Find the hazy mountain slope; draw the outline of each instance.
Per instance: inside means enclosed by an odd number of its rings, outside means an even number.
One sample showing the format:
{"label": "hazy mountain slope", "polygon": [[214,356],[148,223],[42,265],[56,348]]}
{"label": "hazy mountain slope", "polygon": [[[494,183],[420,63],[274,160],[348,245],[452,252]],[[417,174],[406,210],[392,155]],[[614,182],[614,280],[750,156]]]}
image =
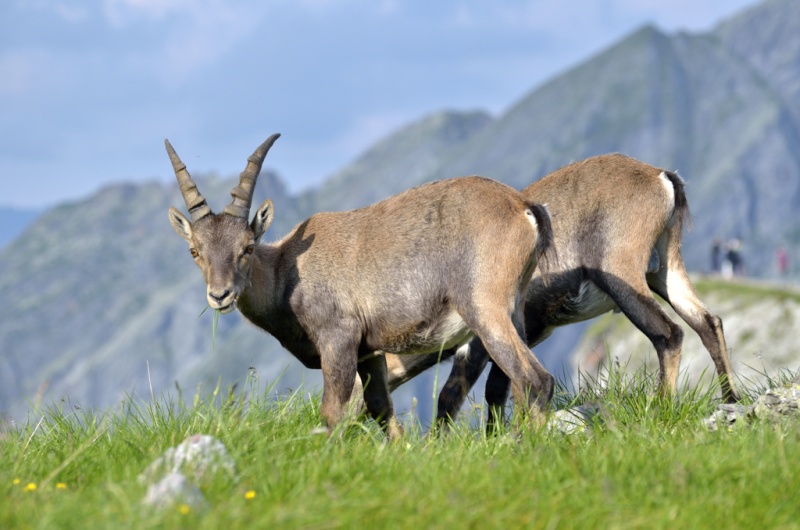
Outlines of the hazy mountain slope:
{"label": "hazy mountain slope", "polygon": [[[63,205],[46,213],[21,237],[0,253],[0,288],[9,295],[0,312],[0,342],[4,353],[0,358],[0,414],[18,415],[41,388],[50,387],[45,399],[67,395],[81,403],[107,406],[127,392],[149,393],[146,364],[149,360],[154,388],[169,388],[175,379],[190,387],[201,381],[215,382],[218,375],[243,377],[252,357],[257,368],[267,368],[272,357],[261,352],[281,350],[275,341],[246,327],[237,315],[221,319],[217,350],[211,351],[211,314],[197,317],[206,305],[204,281],[189,256],[186,243],[171,230],[166,213],[170,205],[184,206],[175,186],[147,185],[114,185],[83,201]],[[267,191],[279,207],[275,230],[285,231],[297,221],[292,200],[285,195],[282,184],[266,171],[257,185],[256,200],[263,200]],[[221,209],[234,180],[197,179],[211,204]],[[282,352],[280,363],[269,372],[278,374],[287,363]]]}
{"label": "hazy mountain slope", "polygon": [[800,218],[787,222],[800,205],[800,138],[789,111],[773,88],[750,67],[711,37],[680,35],[673,39],[676,50],[685,69],[693,93],[691,162],[685,171],[677,165],[688,182],[687,191],[692,209],[695,214],[695,228],[685,239],[685,255],[691,268],[701,270],[705,269],[709,242],[716,235],[742,238],[747,248],[748,268],[751,274],[767,275],[771,272],[773,251],[777,245],[789,241],[800,225]]}
{"label": "hazy mountain slope", "polygon": [[29,209],[0,206],[0,250],[20,235],[27,226],[38,216],[42,213],[40,209]]}
{"label": "hazy mountain slope", "polygon": [[646,27],[614,46],[530,93],[491,125],[467,143],[438,171],[437,177],[447,171],[458,173],[475,172],[497,178],[517,187],[524,187],[545,174],[572,161],[599,153],[622,151],[672,166],[683,153],[688,142],[686,118],[690,111],[690,94],[669,38],[652,27]]}
{"label": "hazy mountain slope", "polygon": [[320,211],[342,211],[364,206],[400,192],[421,182],[447,158],[448,153],[491,123],[491,116],[482,112],[439,112],[424,118],[403,128],[375,145],[354,162],[329,179],[319,188],[303,194],[300,198],[301,205],[309,213]]}
{"label": "hazy mountain slope", "polygon": [[712,34],[721,39],[725,46],[751,65],[781,96],[784,102],[792,111],[796,121],[800,119],[800,44],[800,10],[792,0],[767,0],[721,24]]}

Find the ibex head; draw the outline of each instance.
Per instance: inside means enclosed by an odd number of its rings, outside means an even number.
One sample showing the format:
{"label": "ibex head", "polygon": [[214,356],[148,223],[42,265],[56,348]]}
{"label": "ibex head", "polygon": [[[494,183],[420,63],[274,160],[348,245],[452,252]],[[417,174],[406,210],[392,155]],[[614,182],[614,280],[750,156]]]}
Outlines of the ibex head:
{"label": "ibex head", "polygon": [[273,134],[248,159],[247,166],[241,174],[239,184],[230,191],[233,198],[220,215],[213,213],[170,143],[165,140],[166,147],[184,199],[191,218],[191,222],[174,207],[169,209],[169,219],[175,231],[189,243],[191,255],[203,274],[207,287],[207,299],[210,307],[225,313],[232,311],[241,292],[249,285],[252,255],[259,240],[273,220],[273,204],[268,199],[258,208],[252,221],[248,224],[250,208],[256,181],[267,153],[280,134]]}

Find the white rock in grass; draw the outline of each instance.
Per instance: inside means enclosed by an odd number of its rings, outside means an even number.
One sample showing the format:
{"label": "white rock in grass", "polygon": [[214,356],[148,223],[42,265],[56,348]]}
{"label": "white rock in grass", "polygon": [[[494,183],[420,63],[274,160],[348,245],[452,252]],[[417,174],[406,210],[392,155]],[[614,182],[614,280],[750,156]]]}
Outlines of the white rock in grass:
{"label": "white rock in grass", "polygon": [[177,505],[184,504],[194,511],[203,511],[208,507],[207,503],[200,490],[184,475],[180,473],[170,473],[158,482],[150,486],[143,501],[144,504],[159,510],[167,509]]}
{"label": "white rock in grass", "polygon": [[167,449],[164,454],[149,465],[138,479],[143,483],[151,483],[158,477],[169,474],[182,473],[194,481],[200,483],[212,481],[221,473],[231,479],[235,474],[235,465],[224,444],[212,436],[206,435],[192,435],[176,447]]}
{"label": "white rock in grass", "polygon": [[730,428],[747,424],[752,413],[752,406],[745,406],[737,404],[720,404],[715,412],[710,417],[703,420],[706,427],[711,431],[715,431],[721,427],[725,427]]}
{"label": "white rock in grass", "polygon": [[547,423],[548,430],[561,432],[561,434],[568,435],[584,432],[590,430],[589,422],[599,413],[601,409],[599,405],[595,403],[588,403],[567,409],[562,409],[554,412]]}
{"label": "white rock in grass", "polygon": [[722,404],[718,406],[716,411],[708,418],[703,421],[709,430],[714,431],[721,427],[731,428],[737,426],[746,425],[757,419],[777,422],[785,418],[800,418],[800,383],[794,381],[787,386],[770,389],[756,399],[753,405],[746,406],[735,404]]}
{"label": "white rock in grass", "polygon": [[767,390],[763,395],[759,396],[753,406],[753,413],[757,418],[778,421],[784,418],[789,417],[800,418],[800,384],[793,383],[787,387],[775,388]]}

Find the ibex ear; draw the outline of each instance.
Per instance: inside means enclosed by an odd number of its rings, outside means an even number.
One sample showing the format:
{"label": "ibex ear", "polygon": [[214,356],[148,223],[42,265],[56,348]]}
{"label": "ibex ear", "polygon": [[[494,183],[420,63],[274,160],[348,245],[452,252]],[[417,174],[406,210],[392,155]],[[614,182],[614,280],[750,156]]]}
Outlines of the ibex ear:
{"label": "ibex ear", "polygon": [[187,241],[191,243],[192,233],[192,229],[191,224],[186,217],[175,208],[171,207],[169,210],[169,219],[172,226],[176,233]]}
{"label": "ibex ear", "polygon": [[257,210],[251,224],[251,228],[253,231],[255,240],[258,241],[265,232],[272,222],[274,214],[273,204],[271,200],[267,199]]}

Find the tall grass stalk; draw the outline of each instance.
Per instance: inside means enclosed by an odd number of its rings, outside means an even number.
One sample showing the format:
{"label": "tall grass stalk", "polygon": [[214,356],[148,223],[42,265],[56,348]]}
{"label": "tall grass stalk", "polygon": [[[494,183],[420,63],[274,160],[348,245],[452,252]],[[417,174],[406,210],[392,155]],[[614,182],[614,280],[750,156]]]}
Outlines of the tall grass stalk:
{"label": "tall grass stalk", "polygon": [[437,420],[437,408],[439,373],[444,348],[444,344],[443,342],[438,353],[437,361],[435,368],[432,391],[431,408],[432,406],[431,417],[432,425],[435,425]]}
{"label": "tall grass stalk", "polygon": [[[213,309],[212,326],[212,349],[215,348],[215,342],[217,326],[218,326],[219,317],[221,313],[219,309]],[[207,305],[201,312],[198,316],[198,318],[204,314],[207,309],[210,309],[210,306]]]}

